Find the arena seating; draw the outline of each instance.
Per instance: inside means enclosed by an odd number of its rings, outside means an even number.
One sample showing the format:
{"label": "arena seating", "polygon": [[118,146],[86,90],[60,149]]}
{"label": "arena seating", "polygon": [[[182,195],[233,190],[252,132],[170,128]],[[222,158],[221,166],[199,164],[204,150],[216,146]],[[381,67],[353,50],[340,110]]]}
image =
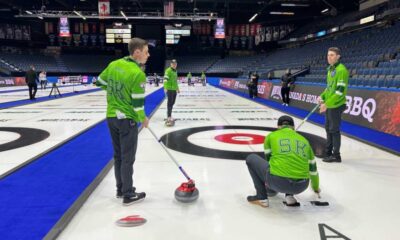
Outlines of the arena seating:
{"label": "arena seating", "polygon": [[[266,54],[261,54],[250,56],[227,56],[221,59],[218,55],[209,54],[177,57],[179,68],[179,72],[184,73],[191,72],[197,75],[203,71],[217,75],[221,73],[233,73],[240,74],[246,78],[249,72],[258,72],[262,78],[266,78],[267,73],[273,70],[296,69],[310,67],[310,72],[306,75],[297,78],[297,82],[312,84],[325,84],[327,63],[326,58],[326,52],[329,47],[336,46],[342,49],[342,61],[350,71],[349,85],[357,87],[392,88],[400,88],[400,24],[398,21],[394,26],[375,27],[335,36],[295,47],[275,50]],[[110,55],[101,55],[63,54],[57,57],[22,52],[0,52],[0,67],[14,72],[18,71],[22,72],[27,70],[32,63],[38,71],[44,70],[48,72],[70,73],[88,72],[99,73],[111,61],[117,57]],[[166,67],[169,64],[167,60]]]}
{"label": "arena seating", "polygon": [[342,49],[342,61],[349,70],[351,78],[350,79],[350,86],[367,87],[392,88],[400,88],[400,33],[400,25],[398,22],[396,25],[384,28],[372,28],[335,37],[309,43],[299,47],[277,50],[268,54],[260,55],[249,57],[228,57],[217,62],[208,72],[242,72],[244,78],[248,72],[257,72],[261,74],[277,69],[298,68],[305,66],[310,66],[310,73],[305,76],[297,78],[297,82],[301,82],[311,84],[325,84],[327,63],[326,62],[326,50],[332,46],[336,46]]}
{"label": "arena seating", "polygon": [[[203,56],[186,56],[176,57],[176,59],[178,63],[179,72],[186,73],[190,72],[193,74],[199,74],[206,71],[212,65],[219,59],[219,56],[213,55],[205,57]],[[166,61],[166,67],[169,66],[169,61]]]}
{"label": "arena seating", "polygon": [[104,69],[111,60],[115,59],[115,56],[103,55],[88,55],[72,54],[60,55],[59,57],[47,56],[37,53],[33,54],[21,53],[0,53],[0,64],[10,71],[15,72],[23,72],[29,69],[30,65],[34,65],[37,71],[41,71],[63,73],[71,73],[90,72],[97,73]]}

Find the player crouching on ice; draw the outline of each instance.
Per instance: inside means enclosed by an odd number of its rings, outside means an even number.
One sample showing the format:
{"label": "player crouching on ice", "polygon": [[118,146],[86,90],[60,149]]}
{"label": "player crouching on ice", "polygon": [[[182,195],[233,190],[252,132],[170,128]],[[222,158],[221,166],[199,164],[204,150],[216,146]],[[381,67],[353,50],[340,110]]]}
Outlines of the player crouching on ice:
{"label": "player crouching on ice", "polygon": [[265,207],[269,207],[268,195],[273,196],[279,193],[285,193],[285,199],[288,206],[298,205],[297,201],[294,195],[299,194],[307,189],[310,178],[312,188],[315,193],[319,193],[319,179],[316,162],[314,158],[314,153],[308,141],[294,130],[294,120],[289,116],[281,116],[278,120],[278,130],[270,133],[266,136],[264,143],[265,159],[255,154],[248,155],[246,163],[256,189],[256,195],[247,197],[248,202]]}

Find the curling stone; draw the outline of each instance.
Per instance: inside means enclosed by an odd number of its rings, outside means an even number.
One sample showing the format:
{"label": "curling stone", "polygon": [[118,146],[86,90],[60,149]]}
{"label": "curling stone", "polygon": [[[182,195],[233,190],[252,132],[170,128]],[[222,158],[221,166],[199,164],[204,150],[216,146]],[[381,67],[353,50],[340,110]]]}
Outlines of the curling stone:
{"label": "curling stone", "polygon": [[120,226],[121,227],[134,227],[142,225],[145,223],[146,223],[146,219],[141,217],[138,215],[131,215],[133,216],[129,216],[119,219],[120,220],[116,221],[116,225]]}
{"label": "curling stone", "polygon": [[183,183],[175,190],[175,199],[180,202],[187,203],[193,202],[197,200],[199,196],[199,192],[197,188],[196,188],[194,183],[191,179],[191,181]]}

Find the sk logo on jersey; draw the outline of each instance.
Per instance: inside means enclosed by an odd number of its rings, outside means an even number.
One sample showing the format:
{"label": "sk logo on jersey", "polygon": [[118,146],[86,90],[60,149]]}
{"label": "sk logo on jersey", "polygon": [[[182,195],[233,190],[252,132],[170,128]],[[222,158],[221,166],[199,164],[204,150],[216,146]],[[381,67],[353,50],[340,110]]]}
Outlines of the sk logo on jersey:
{"label": "sk logo on jersey", "polygon": [[333,70],[331,73],[331,77],[334,77],[336,73],[336,70]]}

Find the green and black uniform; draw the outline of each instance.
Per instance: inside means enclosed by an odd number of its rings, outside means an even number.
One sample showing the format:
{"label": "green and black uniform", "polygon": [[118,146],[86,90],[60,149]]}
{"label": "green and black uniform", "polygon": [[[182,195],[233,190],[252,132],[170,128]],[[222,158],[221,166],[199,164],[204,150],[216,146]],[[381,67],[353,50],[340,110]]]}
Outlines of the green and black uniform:
{"label": "green and black uniform", "polygon": [[133,178],[133,167],[137,147],[138,133],[138,128],[137,124],[144,121],[146,117],[144,112],[145,90],[146,76],[139,64],[129,57],[125,57],[110,63],[106,69],[100,74],[96,82],[96,85],[107,91],[107,120],[112,139],[114,150],[114,162],[117,191],[121,191],[125,198],[134,195]]}
{"label": "green and black uniform", "polygon": [[338,62],[334,65],[328,68],[327,79],[327,87],[320,96],[327,108],[326,114],[325,127],[327,135],[326,155],[331,156],[340,157],[340,152],[341,138],[340,131],[341,117],[346,107],[346,96],[348,87],[349,73],[346,67],[342,64]]}
{"label": "green and black uniform", "polygon": [[313,151],[308,141],[294,130],[285,126],[267,135],[265,139],[264,148],[266,159],[254,154],[249,155],[246,160],[247,164],[257,192],[257,196],[261,198],[267,198],[267,192],[279,192],[292,195],[301,193],[308,187],[310,178],[312,189],[316,192],[319,188],[319,177]]}
{"label": "green and black uniform", "polygon": [[206,84],[206,76],[204,72],[202,72],[201,77],[201,81],[203,86],[207,85]]}
{"label": "green and black uniform", "polygon": [[192,74],[189,72],[187,75],[187,79],[189,87],[191,84]]}
{"label": "green and black uniform", "polygon": [[167,117],[169,118],[171,117],[173,105],[175,104],[177,93],[177,91],[179,91],[177,71],[171,67],[170,67],[165,70],[164,79],[164,88],[167,93],[168,102],[167,103]]}

